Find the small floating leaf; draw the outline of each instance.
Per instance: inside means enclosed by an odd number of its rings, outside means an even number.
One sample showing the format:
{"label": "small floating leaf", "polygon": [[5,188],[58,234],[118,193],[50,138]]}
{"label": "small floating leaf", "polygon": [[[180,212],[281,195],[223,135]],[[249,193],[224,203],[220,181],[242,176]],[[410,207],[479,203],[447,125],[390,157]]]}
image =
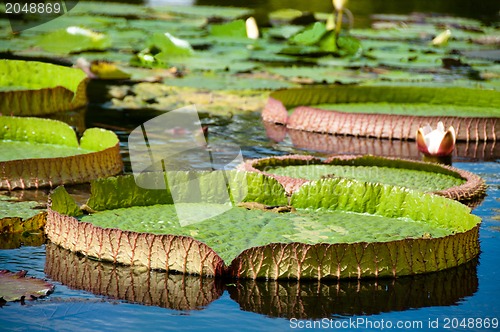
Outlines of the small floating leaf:
{"label": "small floating leaf", "polygon": [[71,26],[64,29],[61,29],[42,36],[38,41],[38,45],[47,51],[66,54],[80,52],[86,50],[105,50],[111,46],[111,39],[103,33],[99,33],[86,28],[75,26]]}
{"label": "small floating leaf", "polygon": [[289,39],[293,43],[304,45],[313,45],[319,42],[323,36],[327,31],[325,24],[321,22],[315,22],[312,26],[307,28],[301,32]]}
{"label": "small floating leaf", "polygon": [[87,78],[84,72],[78,69],[60,66],[39,62],[15,60],[0,60],[0,113],[18,115],[39,115],[77,109],[85,106],[87,102],[86,93]]}
{"label": "small floating leaf", "polygon": [[23,299],[31,300],[48,295],[48,294],[52,293],[55,287],[54,285],[46,281],[32,277],[26,277],[27,271],[22,270],[16,273],[5,270],[0,270],[0,298],[8,302],[12,301],[25,300]]}
{"label": "small floating leaf", "polygon": [[180,16],[197,16],[209,18],[222,18],[228,20],[233,20],[235,19],[251,13],[250,9],[239,7],[232,7],[210,6],[177,6],[172,5],[168,6],[159,6],[154,8],[155,11],[160,12],[164,12],[176,14]]}
{"label": "small floating leaf", "polygon": [[184,57],[192,55],[194,51],[188,41],[174,37],[174,36],[167,32],[165,33],[155,33],[149,40],[147,44],[149,49],[158,48],[161,52],[156,56],[160,58],[168,59],[170,57]]}

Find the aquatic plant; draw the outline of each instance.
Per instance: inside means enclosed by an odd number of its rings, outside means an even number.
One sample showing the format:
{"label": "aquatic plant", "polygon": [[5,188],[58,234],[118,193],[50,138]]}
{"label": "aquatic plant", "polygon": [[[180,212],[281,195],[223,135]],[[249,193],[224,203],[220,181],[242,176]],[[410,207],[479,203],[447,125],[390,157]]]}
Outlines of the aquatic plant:
{"label": "aquatic plant", "polygon": [[118,138],[113,132],[98,128],[87,129],[83,134],[79,142],[75,132],[70,126],[62,122],[54,120],[26,117],[16,117],[0,116],[0,148],[2,152],[0,162],[0,189],[12,190],[18,188],[24,189],[29,188],[52,187],[62,184],[83,183],[99,177],[117,174],[122,171],[123,163],[120,155]]}
{"label": "aquatic plant", "polygon": [[[148,268],[211,276],[230,276],[238,278],[301,279],[331,279],[398,276],[437,271],[464,263],[476,257],[479,251],[478,236],[479,218],[471,214],[466,206],[443,197],[391,186],[337,178],[324,179],[306,184],[292,195],[288,204],[284,189],[274,179],[255,173],[229,172],[225,175],[237,184],[247,180],[248,194],[243,203],[217,216],[182,226],[176,218],[175,206],[168,190],[148,190],[137,187],[132,176],[102,179],[92,182],[92,194],[84,209],[92,214],[86,216],[62,187],[52,193],[45,232],[52,242],[65,248],[98,259],[126,265],[143,265]],[[214,187],[214,182],[205,177],[200,194],[207,199],[205,203],[181,203],[194,210],[216,209],[220,190],[228,191],[228,186]],[[196,173],[179,172],[178,177],[192,178]],[[164,178],[161,174],[146,174],[142,176],[160,176]]]}
{"label": "aquatic plant", "polygon": [[441,157],[450,155],[454,149],[456,140],[455,130],[451,125],[445,132],[443,122],[439,121],[436,129],[432,129],[432,128],[429,124],[417,130],[416,140],[419,151],[420,151],[426,155],[437,156]]}

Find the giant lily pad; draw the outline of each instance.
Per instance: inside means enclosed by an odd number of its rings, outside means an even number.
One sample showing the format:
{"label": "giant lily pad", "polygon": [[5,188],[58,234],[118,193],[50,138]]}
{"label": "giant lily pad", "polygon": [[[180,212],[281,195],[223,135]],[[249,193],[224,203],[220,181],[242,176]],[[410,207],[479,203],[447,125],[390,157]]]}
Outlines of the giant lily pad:
{"label": "giant lily pad", "polygon": [[76,26],[70,26],[66,28],[54,31],[42,36],[39,40],[38,45],[47,51],[62,54],[75,53],[87,50],[97,50],[101,51],[111,47],[111,39],[105,34],[96,32],[87,28]]}
{"label": "giant lily pad", "polygon": [[32,277],[28,278],[26,277],[27,271],[22,270],[16,273],[11,272],[7,270],[0,270],[0,298],[8,302],[29,299],[30,300],[45,296],[53,292],[55,286],[43,280]]}
{"label": "giant lily pad", "polygon": [[399,159],[393,159],[371,156],[333,156],[324,161],[311,156],[292,155],[251,160],[242,165],[242,169],[249,171],[259,172],[275,178],[283,184],[289,193],[297,190],[300,186],[309,181],[316,180],[326,177],[339,177],[384,184],[400,186],[432,193],[457,200],[461,202],[474,204],[485,195],[486,187],[484,180],[472,173],[452,167],[421,162]]}
{"label": "giant lily pad", "polygon": [[[65,248],[99,259],[127,265],[144,265],[148,268],[170,270],[194,274],[251,278],[336,279],[409,275],[440,270],[462,264],[476,257],[479,251],[478,238],[479,218],[471,214],[469,208],[455,201],[442,197],[402,188],[338,178],[321,180],[304,185],[291,197],[291,206],[286,206],[285,190],[273,179],[254,173],[229,172],[224,174],[230,183],[240,185],[247,182],[248,192],[243,204],[229,209],[219,203],[220,194],[228,189],[226,185],[214,186],[213,177],[220,178],[220,173],[214,171],[200,189],[200,194],[209,200],[203,203],[179,202],[172,204],[173,198],[168,190],[147,190],[136,187],[133,176],[103,179],[92,182],[92,194],[85,209],[98,212],[76,219],[79,214],[66,191],[62,187],[53,192],[45,231],[50,241]],[[193,212],[221,208],[221,214],[183,225],[175,215],[177,208],[189,209]],[[169,179],[189,179],[200,175],[180,172],[171,175],[144,174],[139,183]]]}
{"label": "giant lily pad", "polygon": [[87,104],[86,92],[87,78],[85,73],[78,69],[70,68],[38,62],[14,60],[0,60],[0,112],[7,115],[39,115],[71,110],[81,108]]}
{"label": "giant lily pad", "polygon": [[65,183],[82,183],[98,177],[113,175],[121,172],[123,166],[119,151],[119,144],[118,139],[114,133],[103,129],[93,128],[85,131],[79,143],[75,133],[71,127],[61,122],[54,120],[34,118],[24,118],[1,116],[0,121],[0,145],[1,155],[0,188],[9,190],[17,188],[34,188],[59,185]]}
{"label": "giant lily pad", "polygon": [[[479,142],[489,140],[496,141],[500,134],[500,127],[497,122],[500,117],[500,96],[497,91],[465,88],[440,88],[399,86],[401,87],[381,86],[337,86],[335,87],[307,88],[282,90],[271,93],[268,103],[262,114],[262,118],[266,121],[283,124],[292,129],[335,134],[382,138],[414,139],[418,128],[430,123],[444,122],[448,126],[454,126],[458,140]],[[290,115],[288,109],[295,108]]]}

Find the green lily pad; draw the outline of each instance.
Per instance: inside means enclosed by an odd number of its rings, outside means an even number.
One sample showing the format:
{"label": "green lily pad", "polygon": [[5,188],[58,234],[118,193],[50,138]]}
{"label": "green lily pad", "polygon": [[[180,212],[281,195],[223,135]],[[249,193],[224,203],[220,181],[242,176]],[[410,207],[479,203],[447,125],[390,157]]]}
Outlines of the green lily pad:
{"label": "green lily pad", "polygon": [[313,45],[319,42],[324,35],[327,31],[325,24],[321,22],[315,22],[312,26],[307,28],[303,31],[293,36],[290,40],[293,43],[304,45]]}
{"label": "green lily pad", "polygon": [[[242,175],[247,179],[248,194],[238,207],[220,205],[219,190],[227,190],[226,184],[214,187],[213,179],[222,173],[214,172],[206,182],[201,181],[200,194],[208,199],[204,203],[173,201],[169,191],[147,190],[136,187],[132,177],[102,179],[92,183],[92,195],[87,204],[95,213],[77,219],[65,214],[68,195],[62,187],[51,194],[52,205],[45,230],[51,241],[65,248],[104,260],[125,264],[142,264],[148,267],[207,275],[227,275],[242,278],[286,278],[313,279],[376,276],[392,276],[435,271],[470,260],[478,254],[477,232],[480,219],[472,214],[464,205],[442,197],[395,187],[343,179],[327,179],[304,185],[291,198],[291,206],[287,206],[284,189],[274,180],[255,173],[225,173],[232,184],[242,184]],[[184,224],[174,212],[178,209],[188,209],[194,213],[219,210],[221,214]],[[167,175],[171,179],[190,178],[198,173],[179,173]],[[159,182],[166,177],[162,174],[144,174],[146,178],[154,175]],[[450,241],[456,243],[443,252],[442,246]]]}
{"label": "green lily pad", "polygon": [[328,176],[351,178],[367,182],[375,182],[406,187],[426,191],[433,191],[445,189],[463,184],[466,180],[442,174],[416,170],[400,169],[389,168],[374,166],[359,166],[337,165],[305,165],[303,166],[289,166],[277,167],[267,170],[267,172],[275,175],[284,176],[309,180],[318,180],[323,177]]}
{"label": "green lily pad", "polygon": [[241,20],[236,20],[234,21],[217,25],[210,25],[210,34],[219,37],[240,38],[244,39],[247,38],[245,21]]}
{"label": "green lily pad", "polygon": [[66,157],[93,152],[90,150],[83,149],[80,147],[72,147],[55,144],[35,143],[27,141],[16,141],[2,140],[0,143],[0,162],[10,161],[8,160],[29,159],[54,158]]}
{"label": "green lily pad", "polygon": [[69,12],[72,16],[83,15],[115,16],[122,17],[151,17],[153,10],[149,7],[132,4],[118,3],[112,3],[108,2],[106,3],[98,2],[100,3],[90,2],[77,3],[77,5]]}
{"label": "green lily pad", "polygon": [[364,73],[353,70],[344,70],[322,67],[277,67],[269,68],[268,71],[285,77],[295,79],[295,80],[303,78],[310,80],[312,82],[322,82],[331,84],[337,82],[348,84],[356,83],[375,78],[376,74]]}
{"label": "green lily pad", "polygon": [[[353,243],[361,241],[372,242],[382,242],[421,237],[427,233],[435,237],[451,235],[452,231],[433,227],[417,222],[409,223],[404,220],[398,220],[377,216],[370,216],[339,211],[330,212],[299,210],[293,214],[279,214],[258,210],[248,210],[244,208],[235,208],[216,217],[192,225],[184,226],[174,221],[176,217],[176,205],[158,205],[148,207],[134,207],[110,210],[83,217],[81,222],[89,222],[96,226],[104,228],[117,228],[124,231],[145,232],[156,234],[170,234],[180,236],[190,236],[206,244],[211,248],[226,262],[230,262],[245,249],[265,245],[276,242],[281,243],[299,242],[309,244],[314,244],[324,241],[330,243]],[[215,207],[203,204],[190,204],[189,207],[194,210],[210,209]],[[381,224],[387,225],[383,232],[371,232]],[[241,231],[242,225],[249,225]],[[224,230],[223,234],[217,230]]]}
{"label": "green lily pad", "polygon": [[204,75],[190,75],[183,78],[164,79],[164,84],[182,87],[190,87],[211,90],[266,90],[277,89],[294,86],[294,84],[289,82],[261,78],[243,77],[224,75],[217,75],[208,74]]}
{"label": "green lily pad", "polygon": [[[63,30],[71,26],[87,27],[89,29],[104,32],[109,28],[124,28],[127,24],[126,18],[106,16],[86,15],[80,15],[76,16],[66,14],[58,17],[58,18],[37,26],[36,29],[29,29],[22,32],[21,37],[23,38],[28,37],[35,38],[31,41],[38,41],[44,35],[52,33],[59,30]],[[72,13],[73,11],[68,12]]]}
{"label": "green lily pad", "polygon": [[16,273],[5,270],[0,270],[0,298],[8,302],[15,301],[33,300],[47,295],[53,292],[55,287],[54,285],[46,281],[32,277],[26,277],[27,271],[22,270]]}
{"label": "green lily pad", "polygon": [[187,41],[177,38],[173,36],[169,33],[156,33],[148,40],[147,45],[150,49],[155,48],[159,49],[161,52],[155,56],[161,59],[167,59],[171,57],[186,57],[192,55],[194,51],[191,46]]}
{"label": "green lily pad", "polygon": [[413,72],[397,70],[388,70],[382,72],[377,75],[378,78],[383,80],[398,81],[425,81],[427,82],[433,80],[435,76],[432,74],[422,74]]}
{"label": "green lily pad", "polygon": [[273,11],[268,14],[270,20],[272,21],[285,22],[289,22],[302,16],[303,12],[299,10],[295,9],[285,8],[287,9],[281,9]]}
{"label": "green lily pad", "polygon": [[0,112],[9,115],[39,115],[71,110],[77,109],[85,106],[87,102],[86,93],[87,78],[84,72],[78,69],[70,68],[38,62],[15,60],[0,60]]}
{"label": "green lily pad", "polygon": [[196,32],[200,33],[204,30],[200,30],[207,24],[207,18],[189,18],[183,17],[178,19],[162,20],[153,19],[147,20],[127,20],[127,29],[139,29],[142,31],[151,31],[168,32],[172,33],[176,35],[183,34],[192,33]]}
{"label": "green lily pad", "polygon": [[66,28],[55,31],[42,36],[38,41],[37,45],[47,51],[51,52],[64,54],[75,53],[90,50],[105,50],[111,46],[111,39],[105,34],[96,32],[87,28],[76,26],[71,26]]}
{"label": "green lily pad", "polygon": [[332,156],[323,162],[311,156],[292,156],[274,157],[252,160],[242,165],[243,170],[258,172],[275,178],[283,184],[289,193],[296,191],[300,186],[309,181],[327,178],[345,178],[368,182],[399,186],[436,194],[460,201],[466,204],[475,205],[485,196],[486,186],[483,180],[475,174],[451,167],[414,161],[370,156],[357,157],[344,155],[340,156]]}
{"label": "green lily pad", "polygon": [[155,12],[163,13],[163,12],[186,16],[199,16],[209,18],[220,18],[228,20],[233,20],[243,16],[251,14],[251,10],[246,8],[236,7],[205,6],[176,6],[172,5],[170,6],[159,6],[154,8]]}
{"label": "green lily pad", "polygon": [[472,106],[459,107],[450,105],[440,105],[438,109],[435,105],[425,103],[419,104],[421,103],[388,103],[363,103],[357,104],[351,103],[325,104],[314,105],[316,107],[327,110],[341,110],[346,112],[357,113],[384,114],[411,114],[417,116],[425,116],[429,115],[438,116],[455,116],[466,117],[472,115],[479,117],[499,117],[500,113],[498,109]]}
{"label": "green lily pad", "polygon": [[69,125],[55,120],[32,118],[23,118],[2,116],[0,120],[0,150],[4,150],[0,164],[2,168],[1,173],[0,189],[8,189],[53,186],[65,183],[81,183],[86,182],[96,177],[116,174],[122,171],[122,163],[119,151],[119,144],[118,139],[114,133],[103,129],[93,128],[85,131],[79,143],[73,130]]}
{"label": "green lily pad", "polygon": [[279,38],[287,40],[294,35],[296,35],[299,31],[303,30],[303,26],[293,25],[282,25],[275,27],[269,28],[265,30],[268,35],[274,38]]}
{"label": "green lily pad", "polygon": [[0,218],[11,217],[28,218],[33,216],[34,212],[38,214],[39,211],[33,209],[38,207],[39,203],[32,201],[18,201],[17,199],[7,196],[0,195]]}

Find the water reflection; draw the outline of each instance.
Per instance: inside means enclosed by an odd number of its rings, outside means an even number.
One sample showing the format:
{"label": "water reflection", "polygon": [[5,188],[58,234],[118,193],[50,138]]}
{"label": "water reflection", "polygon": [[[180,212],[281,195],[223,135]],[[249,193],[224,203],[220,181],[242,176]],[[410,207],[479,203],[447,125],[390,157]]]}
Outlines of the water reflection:
{"label": "water reflection", "polygon": [[[413,159],[422,159],[422,155],[420,154],[414,141],[393,140],[347,136],[341,136],[288,129],[283,126],[264,122],[264,126],[266,130],[267,137],[276,142],[283,142],[288,136],[295,148],[306,150],[311,150],[325,153],[346,154],[370,154],[380,156]],[[500,158],[500,144],[491,141],[475,143],[457,142],[453,155],[454,158],[479,161],[492,161]]]}
{"label": "water reflection", "polygon": [[37,232],[33,232],[15,233],[11,234],[9,233],[5,234],[0,234],[0,249],[13,249],[18,248],[22,246],[40,246],[44,244],[46,240],[46,236],[43,233],[43,231],[39,231]]}
{"label": "water reflection", "polygon": [[179,310],[189,310],[200,309],[207,305],[221,296],[223,292],[221,280],[176,274],[171,274],[148,270],[141,267],[122,266],[93,260],[76,254],[61,248],[49,242],[46,246],[46,256],[45,273],[52,279],[60,282],[72,288],[88,291],[98,295],[103,295],[113,298],[146,305],[151,305]]}
{"label": "water reflection", "polygon": [[227,290],[231,298],[240,305],[241,309],[273,317],[312,319],[340,315],[367,315],[432,306],[447,306],[455,304],[465,297],[473,295],[478,290],[478,280],[476,271],[477,259],[459,267],[442,272],[405,278],[360,281],[356,280],[329,283],[325,282],[269,281],[239,280],[235,281],[165,273],[126,266],[120,266],[93,260],[73,253],[49,243],[46,247],[46,259],[45,272],[49,277],[70,287],[131,302],[180,310],[194,310],[201,309],[219,298]]}

